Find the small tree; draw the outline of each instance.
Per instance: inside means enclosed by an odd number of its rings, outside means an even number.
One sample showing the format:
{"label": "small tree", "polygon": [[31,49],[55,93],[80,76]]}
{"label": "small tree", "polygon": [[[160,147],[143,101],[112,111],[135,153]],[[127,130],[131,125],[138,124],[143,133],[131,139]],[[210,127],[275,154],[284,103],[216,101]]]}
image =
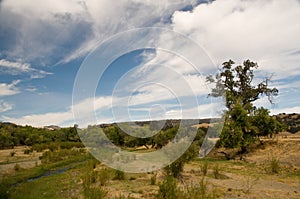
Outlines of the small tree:
{"label": "small tree", "polygon": [[258,68],[258,64],[249,60],[244,61],[243,65],[234,66],[235,63],[231,60],[224,62],[221,69],[215,76],[207,76],[207,82],[216,84],[209,95],[215,97],[224,97],[227,109],[225,112],[225,124],[220,137],[219,145],[230,148],[241,147],[242,152],[245,152],[247,146],[257,140],[259,135],[272,134],[280,131],[280,127],[279,123],[269,116],[269,113],[267,109],[261,108],[258,109],[252,104],[258,99],[263,96],[267,96],[270,103],[273,103],[273,96],[278,96],[278,90],[275,88],[269,88],[270,78],[266,78],[258,84],[253,84],[254,74],[253,70]]}
{"label": "small tree", "polygon": [[175,161],[173,162],[169,165],[164,168],[165,171],[168,176],[171,176],[175,178],[179,178],[183,169],[185,164],[192,160],[192,159],[196,157],[199,152],[199,146],[196,144],[198,143],[193,143],[184,153],[184,154]]}

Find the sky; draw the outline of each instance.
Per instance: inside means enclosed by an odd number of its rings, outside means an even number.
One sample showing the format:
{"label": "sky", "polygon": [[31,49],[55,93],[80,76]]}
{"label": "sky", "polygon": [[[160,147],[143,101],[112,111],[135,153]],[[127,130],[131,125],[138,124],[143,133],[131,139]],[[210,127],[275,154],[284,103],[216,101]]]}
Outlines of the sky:
{"label": "sky", "polygon": [[259,67],[255,72],[256,77],[255,82],[259,82],[263,77],[273,77],[269,86],[279,88],[279,94],[271,105],[265,96],[256,102],[255,106],[263,106],[271,110],[271,114],[286,113],[300,113],[300,22],[300,0],[162,0],[158,1],[144,0],[121,0],[117,1],[105,0],[1,0],[0,5],[0,121],[40,127],[47,125],[72,126],[76,123],[82,126],[90,124],[138,120],[150,120],[180,118],[204,118],[220,116],[224,108],[222,99],[207,98],[211,86],[205,82],[205,76],[216,73],[223,62],[233,59],[238,65],[247,59],[257,62]]}

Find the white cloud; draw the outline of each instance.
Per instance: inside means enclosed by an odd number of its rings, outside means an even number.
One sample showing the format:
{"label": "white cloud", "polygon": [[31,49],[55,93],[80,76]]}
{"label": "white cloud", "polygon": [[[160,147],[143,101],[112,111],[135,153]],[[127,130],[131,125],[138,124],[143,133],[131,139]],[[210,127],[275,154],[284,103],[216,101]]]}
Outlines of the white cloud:
{"label": "white cloud", "polygon": [[2,100],[0,100],[0,113],[8,111],[12,109],[13,107],[13,105],[9,103]]}
{"label": "white cloud", "polygon": [[18,71],[26,72],[30,70],[31,70],[31,68],[30,64],[27,63],[13,62],[3,59],[1,59],[0,62],[0,67],[4,67],[8,69],[8,70],[11,69],[20,70]]}
{"label": "white cloud", "polygon": [[15,123],[21,125],[30,125],[34,126],[39,127],[45,126],[51,124],[55,125],[68,126],[72,125],[74,122],[72,121],[73,117],[72,113],[70,112],[54,112],[56,113],[37,114],[29,115],[18,118],[15,118],[3,116],[3,120]]}
{"label": "white cloud", "polygon": [[48,75],[51,75],[52,73],[41,70],[38,70],[31,67],[31,64],[27,63],[17,62],[10,61],[3,59],[1,59],[0,62],[0,72],[4,74],[16,75],[19,74],[24,73],[29,74],[31,79],[43,78],[44,77]]}
{"label": "white cloud", "polygon": [[173,14],[173,30],[181,32],[189,36],[199,43],[203,45],[216,63],[220,64],[229,59],[233,59],[240,63],[241,61],[249,58],[260,63],[261,69],[270,72],[275,72],[280,76],[286,76],[286,70],[292,70],[299,76],[299,54],[292,57],[286,53],[299,50],[300,42],[300,24],[297,22],[300,17],[300,3],[296,0],[272,0],[230,0],[224,1],[218,0],[208,4],[202,4],[198,6],[191,12],[177,11]]}
{"label": "white cloud", "polygon": [[11,84],[1,83],[0,84],[0,96],[8,96],[18,94],[20,92],[16,87],[16,85],[21,81],[17,80],[15,82],[14,80]]}
{"label": "white cloud", "polygon": [[[174,11],[187,5],[195,5],[197,0],[187,0],[175,1],[165,0],[149,2],[151,1],[131,0],[133,1],[121,0],[117,2],[109,0],[88,0],[84,1],[54,0],[46,0],[42,2],[35,0],[25,0],[21,1],[13,0],[5,0],[1,5],[0,21],[2,26],[9,31],[13,30],[12,39],[16,43],[11,43],[9,50],[3,52],[10,58],[19,58],[29,62],[33,60],[39,61],[43,64],[48,64],[49,58],[53,58],[57,61],[62,60],[66,62],[87,54],[95,45],[117,33],[134,28],[163,24],[167,21]],[[18,26],[18,29],[13,28]]]}

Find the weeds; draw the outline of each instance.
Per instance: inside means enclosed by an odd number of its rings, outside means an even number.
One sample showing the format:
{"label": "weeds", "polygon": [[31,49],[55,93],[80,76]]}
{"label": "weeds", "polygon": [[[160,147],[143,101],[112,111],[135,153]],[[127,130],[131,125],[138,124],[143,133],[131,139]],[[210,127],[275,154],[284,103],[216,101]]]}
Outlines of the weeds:
{"label": "weeds", "polygon": [[213,174],[215,179],[220,179],[221,177],[220,171],[220,167],[219,164],[216,164],[213,168]]}
{"label": "weeds", "polygon": [[103,169],[105,170],[101,170],[98,175],[99,182],[101,186],[105,186],[109,180],[110,178],[110,177],[109,173],[107,169]]}
{"label": "weeds", "polygon": [[107,191],[105,191],[103,187],[99,187],[95,186],[95,184],[97,181],[97,172],[93,171],[90,171],[89,173],[88,171],[84,177],[83,187],[83,191],[85,198],[92,199],[100,199],[105,198],[106,194],[107,196]]}
{"label": "weeds", "polygon": [[200,165],[201,173],[202,171],[203,176],[206,176],[208,171],[208,162],[206,161],[204,161],[204,163]]}
{"label": "weeds", "polygon": [[156,173],[152,175],[150,179],[150,183],[151,185],[155,185],[156,183],[157,174]]}
{"label": "weeds", "polygon": [[280,163],[278,159],[274,157],[272,157],[272,159],[270,161],[270,172],[273,174],[277,173],[276,174],[280,172]]}
{"label": "weeds", "polygon": [[216,198],[214,191],[212,194],[208,193],[208,190],[207,183],[204,179],[204,176],[199,183],[199,185],[192,185],[188,187],[187,186],[186,192],[181,192],[182,196],[181,194],[180,198],[187,199],[211,199]]}
{"label": "weeds", "polygon": [[244,193],[249,194],[250,192],[257,183],[259,179],[258,177],[254,179],[252,179],[249,177],[247,177],[245,182],[244,183],[244,188],[245,186]]}
{"label": "weeds", "polygon": [[108,192],[104,190],[103,187],[98,187],[84,186],[84,194],[85,198],[92,199],[102,199],[106,197],[107,193]]}

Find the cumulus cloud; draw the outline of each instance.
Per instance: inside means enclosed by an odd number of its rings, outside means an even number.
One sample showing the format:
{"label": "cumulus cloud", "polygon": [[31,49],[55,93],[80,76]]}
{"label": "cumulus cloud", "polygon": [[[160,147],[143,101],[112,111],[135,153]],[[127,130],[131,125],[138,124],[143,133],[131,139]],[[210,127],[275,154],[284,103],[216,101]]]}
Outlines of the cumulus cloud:
{"label": "cumulus cloud", "polygon": [[299,55],[291,54],[287,52],[294,52],[299,50],[300,42],[299,34],[300,32],[300,24],[297,22],[300,17],[300,3],[296,0],[275,1],[263,0],[232,0],[222,1],[218,0],[208,4],[201,4],[190,12],[178,11],[175,12],[172,19],[174,30],[181,32],[189,36],[204,46],[215,62],[219,64],[229,59],[235,60],[238,62],[249,58],[263,64],[261,64],[261,70],[277,72],[286,77],[285,70],[294,70],[299,76],[300,72],[297,62],[299,63]]}

